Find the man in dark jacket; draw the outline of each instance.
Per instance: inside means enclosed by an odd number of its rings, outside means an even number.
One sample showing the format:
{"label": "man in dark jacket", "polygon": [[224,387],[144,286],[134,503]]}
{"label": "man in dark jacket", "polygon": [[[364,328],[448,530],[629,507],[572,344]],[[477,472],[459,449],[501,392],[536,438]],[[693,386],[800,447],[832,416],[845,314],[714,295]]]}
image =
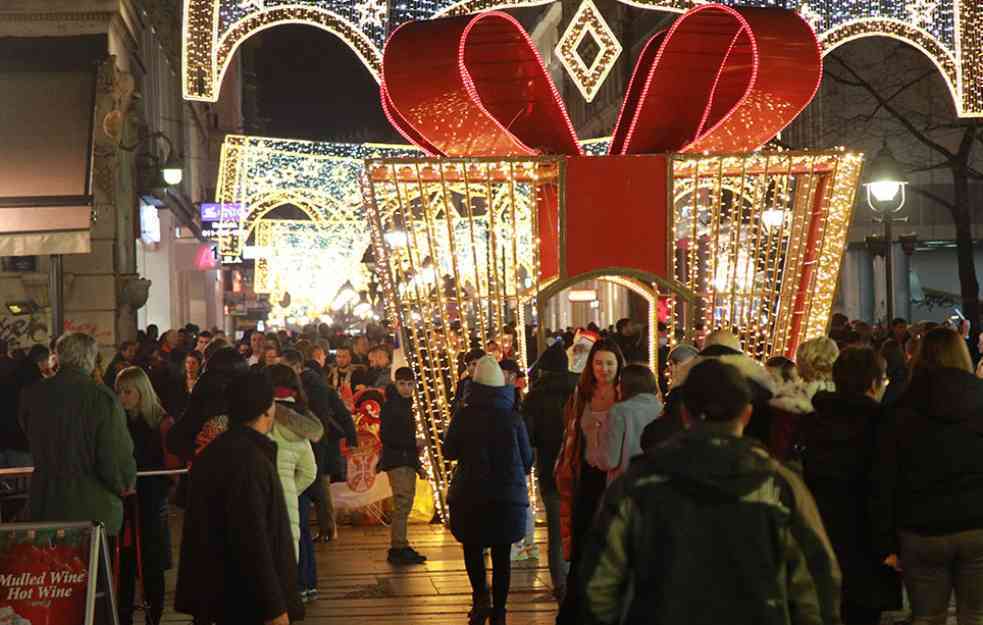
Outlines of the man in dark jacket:
{"label": "man in dark jacket", "polygon": [[190,473],[190,491],[184,523],[175,604],[176,610],[194,616],[198,622],[222,625],[286,625],[305,616],[298,589],[297,569],[291,529],[280,479],[276,467],[276,444],[266,436],[272,427],[275,411],[272,386],[266,375],[256,371],[230,380],[227,390],[230,429],[220,436],[197,457]]}
{"label": "man in dark jacket", "polygon": [[314,542],[328,542],[338,535],[330,489],[331,481],[345,481],[347,477],[347,460],[341,455],[340,442],[343,437],[351,448],[358,447],[357,432],[351,414],[337,392],[328,386],[324,376],[313,369],[304,367],[303,357],[297,350],[286,350],[282,356],[282,362],[293,369],[299,375],[305,393],[308,398],[309,409],[320,419],[324,427],[325,435],[315,446],[315,455],[318,465],[319,477],[306,493],[316,503],[320,533]]}
{"label": "man in dark jacket", "polygon": [[560,499],[553,476],[555,463],[563,440],[564,428],[564,407],[577,385],[578,376],[568,370],[568,357],[560,340],[543,352],[537,363],[539,376],[525,399],[522,409],[531,445],[536,451],[536,466],[539,490],[545,508],[548,530],[549,564],[554,593],[558,599],[562,598],[570,565],[564,560],[560,524]]}
{"label": "man in dark jacket", "polygon": [[901,586],[899,574],[883,561],[887,554],[879,555],[874,545],[870,513],[871,489],[870,475],[876,434],[882,420],[882,408],[879,402],[885,390],[886,378],[884,360],[870,348],[849,347],[840,352],[832,369],[836,392],[820,391],[812,398],[816,411],[804,424],[802,432],[804,478],[816,501],[843,573],[842,596],[842,616],[846,625],[880,623],[882,611],[893,611],[901,608]]}
{"label": "man in dark jacket", "polygon": [[380,436],[383,447],[377,470],[387,472],[393,493],[395,509],[391,526],[391,546],[386,560],[394,564],[422,564],[427,558],[414,550],[407,540],[407,525],[415,494],[417,474],[422,472],[419,457],[420,448],[417,444],[416,431],[412,400],[415,384],[412,370],[406,366],[395,371],[395,382],[386,389],[386,400],[381,410]]}
{"label": "man in dark jacket", "polygon": [[33,466],[29,444],[21,419],[21,399],[24,392],[43,379],[42,370],[47,367],[50,357],[50,350],[43,345],[37,344],[31,348],[26,358],[18,363],[16,368],[3,385],[0,397],[0,454],[0,467],[10,468]]}
{"label": "man in dark jacket", "polygon": [[96,383],[91,377],[98,351],[96,340],[88,334],[70,333],[59,338],[56,347],[59,363],[58,374],[35,384],[22,397],[21,417],[29,441],[35,469],[31,482],[29,505],[32,521],[101,521],[111,537],[119,533],[123,519],[122,496],[134,488],[136,480],[136,463],[123,409],[113,393],[104,385]]}
{"label": "man in dark jacket", "polygon": [[711,359],[692,368],[684,388],[684,412],[694,428],[633,463],[628,472],[609,487],[586,547],[582,573],[586,610],[582,623],[686,623],[692,625],[783,625],[796,624],[825,625],[839,623],[839,569],[813,500],[800,478],[777,462],[755,441],[741,437],[751,415],[751,389],[737,368]]}

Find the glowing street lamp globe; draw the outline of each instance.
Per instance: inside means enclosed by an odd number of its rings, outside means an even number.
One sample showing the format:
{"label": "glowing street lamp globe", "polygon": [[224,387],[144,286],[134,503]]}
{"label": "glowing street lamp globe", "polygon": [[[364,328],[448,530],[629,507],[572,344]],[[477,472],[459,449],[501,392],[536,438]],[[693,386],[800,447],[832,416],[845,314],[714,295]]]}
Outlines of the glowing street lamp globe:
{"label": "glowing street lamp globe", "polygon": [[902,168],[885,142],[878,154],[867,166],[864,185],[867,191],[867,201],[870,208],[878,214],[897,213],[903,208],[906,200],[905,188],[907,183],[902,174]]}
{"label": "glowing street lamp globe", "polygon": [[165,183],[170,186],[175,186],[180,185],[183,179],[183,162],[172,156],[167,161],[161,169],[161,174]]}

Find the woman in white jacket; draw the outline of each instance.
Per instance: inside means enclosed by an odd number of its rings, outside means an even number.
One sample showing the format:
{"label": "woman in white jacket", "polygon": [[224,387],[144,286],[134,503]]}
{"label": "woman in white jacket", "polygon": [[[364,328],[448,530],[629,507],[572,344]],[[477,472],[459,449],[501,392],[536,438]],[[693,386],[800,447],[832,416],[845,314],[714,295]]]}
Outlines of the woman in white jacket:
{"label": "woman in white jacket", "polygon": [[299,557],[299,549],[301,533],[298,497],[317,477],[317,468],[311,442],[319,440],[323,434],[323,426],[319,420],[307,413],[306,400],[296,374],[289,366],[277,364],[268,368],[273,386],[277,406],[275,422],[269,436],[277,443],[277,467],[282,485],[294,540],[295,556]]}

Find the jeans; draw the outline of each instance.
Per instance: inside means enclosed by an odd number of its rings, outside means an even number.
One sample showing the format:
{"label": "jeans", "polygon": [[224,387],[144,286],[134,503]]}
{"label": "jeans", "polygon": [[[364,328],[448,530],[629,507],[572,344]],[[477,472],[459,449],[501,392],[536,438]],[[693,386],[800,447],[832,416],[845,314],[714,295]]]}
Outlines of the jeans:
{"label": "jeans", "polygon": [[[510,552],[511,544],[495,545],[491,547],[491,552],[493,568],[493,612],[504,615],[510,586],[511,568]],[[488,604],[488,589],[485,564],[484,547],[480,545],[463,545],[465,565],[473,592],[474,604]]]}
{"label": "jeans", "polygon": [[901,564],[903,568],[904,580],[910,596],[912,612],[912,625],[945,625],[951,596],[954,589],[956,596],[958,625],[983,625],[983,530],[971,530],[936,536],[925,536],[901,531]]}
{"label": "jeans", "polygon": [[409,547],[407,532],[408,519],[412,508],[415,495],[417,471],[410,467],[398,467],[387,471],[394,499],[394,510],[391,527],[391,549],[400,549]]}
{"label": "jeans", "polygon": [[553,589],[564,588],[569,570],[569,564],[563,557],[563,546],[560,525],[560,497],[558,493],[545,491],[540,480],[539,491],[545,510],[548,533],[548,555],[549,567]]}
{"label": "jeans", "polygon": [[300,525],[300,537],[298,567],[298,579],[301,591],[317,589],[317,573],[314,546],[310,530],[310,513],[312,502],[309,496],[301,494],[298,500]]}

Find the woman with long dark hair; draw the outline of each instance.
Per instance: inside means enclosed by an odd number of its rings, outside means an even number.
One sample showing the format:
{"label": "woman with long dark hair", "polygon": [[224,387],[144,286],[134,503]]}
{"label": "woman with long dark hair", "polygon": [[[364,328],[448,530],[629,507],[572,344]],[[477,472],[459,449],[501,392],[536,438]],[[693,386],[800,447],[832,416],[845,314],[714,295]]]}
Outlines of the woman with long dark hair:
{"label": "woman with long dark hair", "polygon": [[911,375],[908,388],[894,407],[893,422],[880,435],[877,463],[871,478],[875,486],[873,500],[874,534],[879,557],[890,566],[901,569],[911,601],[914,624],[944,623],[954,590],[959,623],[979,623],[983,617],[983,437],[983,381],[975,377],[968,349],[961,335],[949,328],[935,328],[922,335],[911,363]]}
{"label": "woman with long dark hair", "polygon": [[561,533],[563,538],[564,554],[571,566],[566,585],[566,590],[557,619],[558,624],[580,622],[582,597],[576,577],[576,571],[584,541],[607,484],[607,473],[590,465],[586,460],[592,447],[600,444],[600,431],[606,424],[609,410],[620,399],[618,390],[625,361],[619,346],[609,339],[602,339],[593,344],[577,388],[565,407],[565,427],[563,448],[557,461],[555,477],[560,497]]}

